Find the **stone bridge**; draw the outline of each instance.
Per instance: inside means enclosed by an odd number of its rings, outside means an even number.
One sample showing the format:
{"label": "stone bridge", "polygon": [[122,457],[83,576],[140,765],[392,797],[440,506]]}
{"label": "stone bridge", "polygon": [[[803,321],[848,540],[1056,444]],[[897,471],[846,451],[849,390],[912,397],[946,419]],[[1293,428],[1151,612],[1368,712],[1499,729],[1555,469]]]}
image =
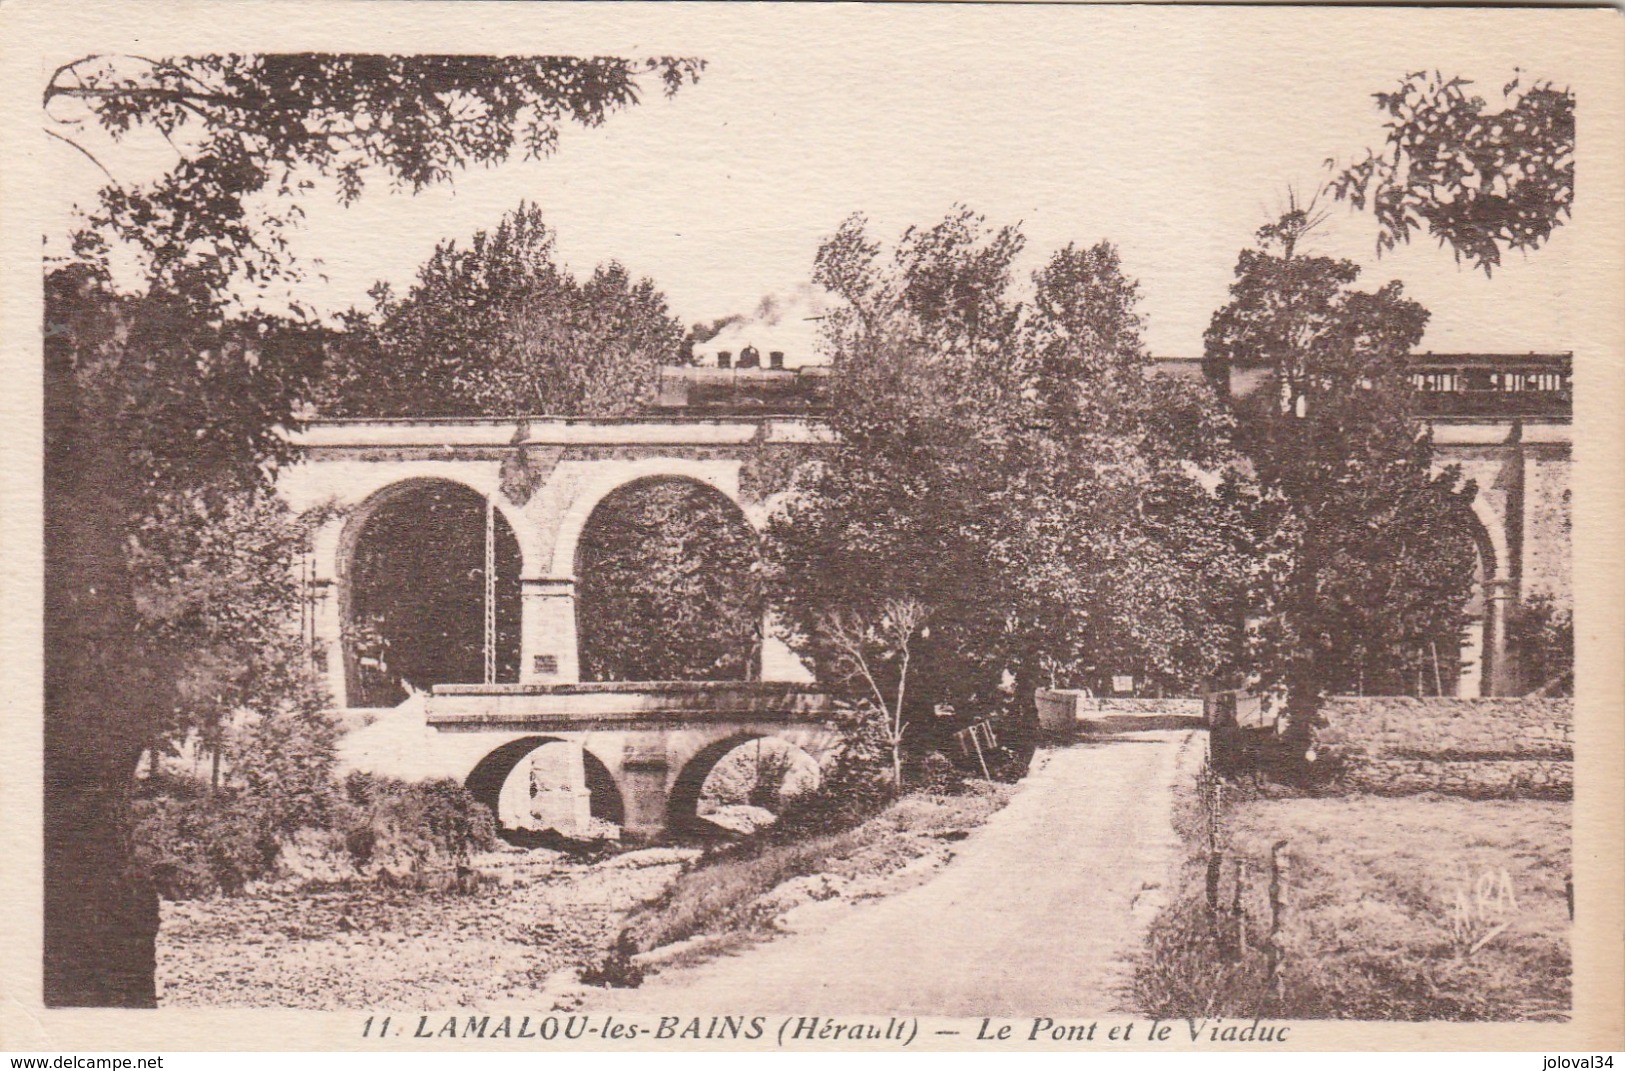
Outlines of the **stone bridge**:
{"label": "stone bridge", "polygon": [[643,682],[563,685],[443,685],[378,716],[371,724],[349,735],[340,748],[346,765],[411,779],[449,777],[461,781],[511,829],[553,827],[569,833],[583,829],[589,816],[618,825],[629,839],[648,840],[668,829],[689,827],[700,816],[700,797],[707,778],[720,760],[746,743],[767,738],[785,742],[821,767],[839,742],[828,722],[830,697],[809,685],[766,682]]}

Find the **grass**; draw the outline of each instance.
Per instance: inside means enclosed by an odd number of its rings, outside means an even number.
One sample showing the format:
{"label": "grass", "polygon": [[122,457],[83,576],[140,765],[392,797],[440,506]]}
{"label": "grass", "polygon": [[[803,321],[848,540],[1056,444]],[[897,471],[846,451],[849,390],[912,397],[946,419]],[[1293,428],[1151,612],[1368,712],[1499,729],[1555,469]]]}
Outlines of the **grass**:
{"label": "grass", "polygon": [[[1565,1018],[1570,1005],[1570,932],[1565,881],[1570,871],[1570,806],[1564,802],[1472,800],[1428,796],[1259,799],[1239,801],[1230,808],[1227,829],[1230,852],[1252,864],[1243,900],[1253,950],[1267,939],[1269,858],[1272,845],[1285,839],[1291,866],[1281,941],[1285,961],[1282,997],[1272,994],[1262,953],[1227,959],[1213,933],[1205,902],[1206,828],[1198,806],[1182,806],[1178,825],[1192,849],[1177,900],[1153,925],[1135,989],[1147,1015],[1477,1021]],[[1227,866],[1221,884],[1221,903],[1229,904],[1235,882]]]}
{"label": "grass", "polygon": [[913,793],[900,799],[853,829],[785,842],[762,837],[706,856],[682,874],[661,897],[629,914],[626,930],[634,947],[643,952],[697,936],[753,936],[769,930],[775,912],[763,903],[768,894],[788,880],[819,873],[838,878],[871,880],[895,871],[980,824],[1007,801],[1013,786],[986,782],[970,782],[962,794]]}

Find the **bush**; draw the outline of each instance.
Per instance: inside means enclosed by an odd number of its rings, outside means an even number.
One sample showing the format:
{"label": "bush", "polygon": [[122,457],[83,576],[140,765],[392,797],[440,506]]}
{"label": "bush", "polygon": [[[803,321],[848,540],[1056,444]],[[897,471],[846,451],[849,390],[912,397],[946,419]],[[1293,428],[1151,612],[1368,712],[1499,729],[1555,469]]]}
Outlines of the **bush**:
{"label": "bush", "polygon": [[208,796],[191,784],[179,784],[177,794],[137,799],[133,806],[135,855],[139,865],[145,869],[161,896],[170,900],[194,899],[219,893],[234,894],[270,870],[279,849],[275,838],[267,834],[264,810],[228,791]]}
{"label": "bush", "polygon": [[359,871],[374,870],[399,874],[419,871],[427,867],[448,866],[474,851],[494,848],[497,838],[495,817],[489,809],[474,799],[463,786],[448,778],[414,783],[354,771],[344,779],[343,794],[349,811],[342,829],[345,845]]}
{"label": "bush", "polygon": [[597,963],[586,967],[579,972],[579,981],[585,985],[615,988],[638,988],[645,978],[643,969],[631,959],[638,951],[637,942],[629,931],[623,930],[612,947],[603,959]]}
{"label": "bush", "polygon": [[836,721],[842,733],[842,744],[833,761],[827,765],[818,788],[786,802],[773,829],[773,837],[784,839],[851,828],[877,813],[895,798],[889,746],[883,738],[880,720],[883,715],[871,706],[836,711]]}
{"label": "bush", "polygon": [[1558,608],[1552,595],[1542,593],[1533,595],[1514,607],[1507,624],[1507,641],[1527,689],[1551,689],[1547,694],[1573,695],[1574,634],[1572,612]]}
{"label": "bush", "polygon": [[282,839],[303,828],[330,828],[334,823],[338,801],[335,782],[336,750],[340,729],[335,715],[320,705],[320,696],[300,696],[283,709],[250,716],[232,728],[228,736],[227,761],[231,784],[241,787],[245,797],[255,801],[270,832]]}
{"label": "bush", "polygon": [[250,882],[273,875],[296,880],[346,881],[370,876],[398,880],[454,868],[472,852],[496,846],[495,816],[451,779],[414,783],[353,772],[341,787],[317,782],[310,791],[320,799],[299,801],[279,789],[268,801],[232,784],[210,794],[202,783],[169,776],[149,786],[150,796],[136,800],[133,811],[137,859],[165,899],[179,900],[240,893]]}

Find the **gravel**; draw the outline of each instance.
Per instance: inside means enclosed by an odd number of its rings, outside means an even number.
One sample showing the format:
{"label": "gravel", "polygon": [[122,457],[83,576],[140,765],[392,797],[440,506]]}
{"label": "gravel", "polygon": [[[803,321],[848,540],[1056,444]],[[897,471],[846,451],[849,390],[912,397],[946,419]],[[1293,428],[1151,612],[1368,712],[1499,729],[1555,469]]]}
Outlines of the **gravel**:
{"label": "gravel", "polygon": [[391,1010],[460,1009],[537,1000],[549,987],[549,977],[603,958],[629,909],[661,893],[698,850],[664,848],[626,853],[589,864],[544,849],[490,852],[472,861],[483,880],[470,893],[365,886],[331,889],[266,889],[239,896],[163,904],[158,947],[158,987],[162,1006],[255,1007]]}

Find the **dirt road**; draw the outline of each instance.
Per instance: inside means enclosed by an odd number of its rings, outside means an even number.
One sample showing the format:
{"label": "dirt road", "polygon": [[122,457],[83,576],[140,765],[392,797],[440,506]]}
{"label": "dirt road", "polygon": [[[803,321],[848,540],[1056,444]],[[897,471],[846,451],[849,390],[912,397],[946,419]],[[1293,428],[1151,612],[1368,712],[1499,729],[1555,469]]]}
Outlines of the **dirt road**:
{"label": "dirt road", "polygon": [[1128,732],[1041,753],[1041,763],[1007,806],[961,845],[957,857],[930,882],[893,897],[827,912],[822,925],[699,966],[665,970],[637,990],[614,992],[587,1005],[649,1012],[979,1015],[1087,1015],[1134,1010],[1127,1005],[1128,964],[1162,899],[1179,851],[1171,825],[1172,787],[1178,778],[1193,776],[1200,759],[1201,739],[1188,730]]}

